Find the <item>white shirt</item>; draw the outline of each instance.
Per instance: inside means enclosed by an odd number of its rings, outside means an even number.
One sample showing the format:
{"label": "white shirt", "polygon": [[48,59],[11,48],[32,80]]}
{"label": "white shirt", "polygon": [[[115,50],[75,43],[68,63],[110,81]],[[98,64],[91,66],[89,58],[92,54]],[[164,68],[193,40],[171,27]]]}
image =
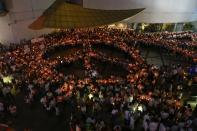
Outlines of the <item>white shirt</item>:
{"label": "white shirt", "polygon": [[80,127],[77,125],[76,126],[76,131],[81,131]]}
{"label": "white shirt", "polygon": [[161,112],[161,116],[163,120],[164,119],[168,118],[169,114],[170,113],[165,112]]}
{"label": "white shirt", "polygon": [[148,114],[147,114],[145,115],[144,115],[143,120],[145,123],[146,120],[150,120],[150,118]]}
{"label": "white shirt", "polygon": [[149,127],[150,131],[156,131],[157,129],[158,123],[154,122],[150,122],[150,123]]}
{"label": "white shirt", "polygon": [[86,106],[82,106],[81,109],[82,112],[86,112]]}
{"label": "white shirt", "polygon": [[144,131],[147,131],[149,127],[147,122],[145,121],[144,120],[143,125]]}
{"label": "white shirt", "polygon": [[127,109],[124,113],[124,118],[127,120],[129,120],[130,116],[130,114],[128,110]]}
{"label": "white shirt", "polygon": [[130,116],[130,126],[132,130],[134,129],[134,125],[136,124],[134,124],[135,122],[135,121],[133,117],[134,116]]}
{"label": "white shirt", "polygon": [[58,107],[55,107],[55,113],[57,117],[60,113],[60,111]]}
{"label": "white shirt", "polygon": [[45,91],[48,91],[49,89],[49,83],[45,84]]}
{"label": "white shirt", "polygon": [[31,90],[33,87],[33,85],[31,84],[28,85],[29,90]]}
{"label": "white shirt", "polygon": [[128,102],[132,102],[133,100],[133,96],[131,96],[128,98]]}
{"label": "white shirt", "polygon": [[11,88],[10,87],[6,87],[2,89],[2,91],[3,95],[7,95],[11,90]]}
{"label": "white shirt", "polygon": [[162,122],[161,124],[160,122],[159,131],[166,131],[166,128]]}
{"label": "white shirt", "polygon": [[118,113],[118,110],[117,109],[113,109],[111,113],[114,115]]}

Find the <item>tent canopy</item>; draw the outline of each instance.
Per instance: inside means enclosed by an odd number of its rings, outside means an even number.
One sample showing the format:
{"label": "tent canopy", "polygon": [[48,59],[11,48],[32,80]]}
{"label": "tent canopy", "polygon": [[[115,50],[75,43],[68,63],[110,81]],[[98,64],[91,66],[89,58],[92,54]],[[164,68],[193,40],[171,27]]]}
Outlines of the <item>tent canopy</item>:
{"label": "tent canopy", "polygon": [[110,24],[113,23],[123,20],[136,14],[142,11],[144,9],[142,8],[138,9],[124,10],[109,10],[93,9],[83,8],[83,5],[74,3],[67,2],[64,0],[56,0],[40,17],[29,26],[29,28],[33,29],[52,28],[79,28],[92,27]]}

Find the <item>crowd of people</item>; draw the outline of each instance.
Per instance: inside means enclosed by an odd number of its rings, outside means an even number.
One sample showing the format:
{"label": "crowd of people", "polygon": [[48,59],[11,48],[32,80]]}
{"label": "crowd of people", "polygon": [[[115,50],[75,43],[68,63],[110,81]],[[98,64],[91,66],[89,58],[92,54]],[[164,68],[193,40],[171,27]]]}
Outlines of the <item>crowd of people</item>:
{"label": "crowd of people", "polygon": [[[101,131],[114,130],[114,131],[142,129],[146,131],[165,131],[192,130],[196,123],[197,117],[197,108],[193,108],[189,105],[182,103],[184,91],[189,91],[194,79],[188,72],[188,67],[184,67],[180,65],[166,65],[159,67],[153,65],[149,65],[140,55],[138,45],[149,46],[155,46],[159,48],[166,49],[171,52],[184,58],[194,65],[197,53],[196,47],[197,43],[195,40],[197,36],[192,33],[182,33],[136,34],[133,31],[101,28],[93,28],[95,29],[83,30],[76,29],[74,30],[64,30],[41,36],[37,40],[25,41],[21,45],[17,45],[14,49],[8,50],[0,56],[0,119],[4,122],[11,119],[17,119],[17,109],[14,98],[20,93],[24,93],[24,102],[31,106],[35,101],[39,101],[43,106],[46,111],[59,117],[63,112],[62,106],[67,102],[71,103],[72,113],[71,111],[69,120],[70,128],[78,130],[94,130]],[[94,65],[91,61],[92,58],[110,62],[111,63],[122,66],[128,73],[124,78],[113,76],[104,79],[100,77]],[[85,78],[80,79],[71,74],[66,76],[61,72],[58,72],[57,67],[63,63],[70,63],[79,60],[83,61],[86,73]],[[125,59],[114,58],[96,50],[95,45],[99,47],[99,45],[105,45],[113,49],[115,48],[124,53]],[[80,46],[81,50],[72,53],[62,57],[51,57],[58,47],[70,47],[69,44],[73,47]],[[6,81],[5,78],[11,79]]]}
{"label": "crowd of people", "polygon": [[153,47],[160,48],[164,49],[170,53],[176,54],[174,55],[178,57],[184,57],[182,58],[187,59],[191,62],[196,62],[197,55],[196,50],[197,50],[196,35],[197,34],[189,32],[173,33],[166,32],[162,33],[155,33],[137,34],[131,35],[131,38],[128,39],[130,40],[132,39],[136,44],[136,45],[148,47]]}

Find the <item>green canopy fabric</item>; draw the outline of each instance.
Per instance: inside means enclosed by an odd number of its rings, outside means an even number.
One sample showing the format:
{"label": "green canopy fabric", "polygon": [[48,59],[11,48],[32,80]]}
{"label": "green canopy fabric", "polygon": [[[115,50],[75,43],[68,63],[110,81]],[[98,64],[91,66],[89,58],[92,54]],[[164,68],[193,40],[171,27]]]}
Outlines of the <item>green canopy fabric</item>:
{"label": "green canopy fabric", "polygon": [[98,26],[105,25],[117,22],[132,16],[142,11],[143,9],[120,10],[107,10],[91,9],[83,8],[83,6],[78,4],[74,4],[66,2],[63,0],[56,0],[40,17],[29,26],[29,28],[33,29],[52,28],[78,28],[93,27]]}

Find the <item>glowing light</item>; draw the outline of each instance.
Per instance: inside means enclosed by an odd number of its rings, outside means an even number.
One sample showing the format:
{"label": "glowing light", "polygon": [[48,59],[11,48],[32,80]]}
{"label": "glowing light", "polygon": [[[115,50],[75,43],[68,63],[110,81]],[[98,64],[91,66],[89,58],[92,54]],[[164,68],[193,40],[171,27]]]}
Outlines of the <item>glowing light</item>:
{"label": "glowing light", "polygon": [[110,28],[112,28],[116,26],[115,24],[112,24],[107,26]]}
{"label": "glowing light", "polygon": [[139,106],[138,107],[138,111],[143,112],[143,109],[141,105]]}
{"label": "glowing light", "polygon": [[123,28],[125,26],[121,23],[119,23],[118,26],[119,28]]}
{"label": "glowing light", "polygon": [[90,100],[91,99],[93,98],[93,94],[89,94],[88,96]]}
{"label": "glowing light", "polygon": [[7,76],[2,78],[3,79],[3,83],[12,83],[12,81],[13,77],[11,76]]}

